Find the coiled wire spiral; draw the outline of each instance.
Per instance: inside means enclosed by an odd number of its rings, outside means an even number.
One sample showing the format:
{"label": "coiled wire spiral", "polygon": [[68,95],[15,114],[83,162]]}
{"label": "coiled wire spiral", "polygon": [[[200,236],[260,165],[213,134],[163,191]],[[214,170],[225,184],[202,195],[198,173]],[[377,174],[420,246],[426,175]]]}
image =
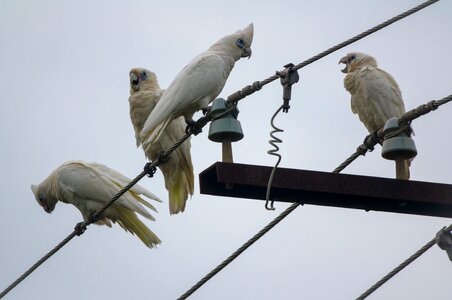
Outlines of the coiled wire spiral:
{"label": "coiled wire spiral", "polygon": [[274,129],[270,133],[271,140],[269,140],[269,144],[275,148],[266,152],[269,154],[278,157],[277,161],[271,172],[267,186],[266,197],[266,201],[265,208],[268,210],[275,210],[274,205],[273,207],[274,201],[270,201],[270,196],[271,188],[274,177],[277,167],[278,167],[282,157],[278,152],[279,148],[277,144],[282,143],[282,140],[274,134],[285,131],[275,126],[274,121],[275,118],[280,112],[284,107],[283,104],[274,114],[271,119],[271,127]]}

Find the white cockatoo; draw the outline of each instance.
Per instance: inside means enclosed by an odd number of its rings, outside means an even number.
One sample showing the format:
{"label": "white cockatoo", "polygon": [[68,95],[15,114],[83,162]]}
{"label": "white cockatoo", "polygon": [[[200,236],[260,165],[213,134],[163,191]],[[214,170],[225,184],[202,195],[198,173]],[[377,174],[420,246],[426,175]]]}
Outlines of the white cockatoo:
{"label": "white cockatoo", "polygon": [[180,116],[184,116],[187,125],[194,125],[193,114],[200,109],[206,109],[209,103],[215,99],[221,92],[234,65],[241,57],[250,57],[252,52],[250,47],[252,42],[254,29],[252,23],[247,27],[232,34],[226,36],[217,41],[204,52],[197,56],[177,74],[146,121],[143,129],[139,136],[144,143],[154,143],[160,136],[168,124],[175,118]]}
{"label": "white cockatoo", "polygon": [[[353,52],[340,59],[339,63],[343,63],[347,66],[341,71],[347,74],[344,79],[344,84],[345,88],[351,95],[351,108],[353,113],[358,115],[359,119],[371,134],[383,127],[388,119],[393,117],[400,118],[405,112],[405,108],[400,89],[394,78],[388,73],[378,67],[375,58],[366,54],[357,52]],[[396,160],[396,178],[409,180],[410,175],[409,170],[410,160]]]}
{"label": "white cockatoo", "polygon": [[[55,206],[58,201],[74,205],[81,213],[86,221],[90,216],[101,208],[124,186],[128,184],[131,180],[120,173],[104,165],[97,163],[89,163],[81,161],[68,161],[57,168],[40,184],[30,186],[36,199],[46,212],[50,213],[54,210]],[[159,238],[140,221],[135,213],[137,213],[150,220],[155,220],[151,214],[143,206],[156,211],[155,207],[143,199],[140,195],[145,196],[150,199],[160,202],[159,198],[139,185],[134,185],[131,189],[112,204],[100,217],[96,224],[110,227],[116,222],[127,231],[137,235],[142,240],[145,245],[151,248],[155,247],[160,242]]]}
{"label": "white cockatoo", "polygon": [[[159,101],[164,91],[160,89],[155,73],[143,68],[134,68],[129,72],[130,82],[130,95],[129,99],[130,117],[134,128],[137,147],[141,145],[146,156],[149,160],[155,160],[162,152],[167,150],[185,135],[185,123],[183,117],[178,117],[171,121],[162,133],[158,141],[154,143],[141,143],[140,134],[142,130],[145,122]],[[190,152],[190,139],[187,139],[169,155],[168,160],[158,166],[164,175],[165,184],[169,197],[169,208],[170,214],[176,214],[184,211],[186,201],[189,195],[193,195],[194,189],[194,179],[192,162]]]}

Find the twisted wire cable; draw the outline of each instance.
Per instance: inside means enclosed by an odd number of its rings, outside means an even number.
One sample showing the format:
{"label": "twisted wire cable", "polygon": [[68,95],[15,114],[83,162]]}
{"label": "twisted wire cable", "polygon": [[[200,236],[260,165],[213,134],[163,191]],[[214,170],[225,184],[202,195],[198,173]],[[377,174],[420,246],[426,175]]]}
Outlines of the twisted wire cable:
{"label": "twisted wire cable", "polygon": [[[390,272],[380,280],[362,294],[355,300],[363,300],[366,298],[380,287],[398,273],[411,263],[418,258],[433,246],[436,244],[437,239],[435,237],[426,244],[415,253]],[[444,230],[448,232],[452,230],[452,224]]]}
{"label": "twisted wire cable", "polygon": [[[3,297],[27,277],[45,261],[57,252],[75,236],[83,234],[87,226],[92,223],[119,198],[147,174],[152,176],[156,166],[163,162],[163,159],[158,159],[145,165],[145,170],[121,190],[97,212],[95,213],[87,220],[78,224],[72,233],[45,255],[36,263],[16,280],[0,293],[0,299]],[[429,0],[370,29],[354,37],[328,49],[321,53],[293,67],[293,69],[297,70],[322,58],[327,55],[332,53],[387,26],[408,16],[426,7],[439,1],[440,0]],[[229,96],[226,101],[230,104],[236,104],[237,102],[259,90],[264,86],[280,77],[278,73],[264,80],[255,82],[251,85],[249,85]],[[425,114],[423,111],[430,111],[434,110],[441,105],[452,100],[452,94],[448,100],[443,99],[444,103],[436,102],[418,112],[413,112],[413,119]],[[166,157],[173,151],[184,141],[190,137],[193,133],[188,133],[172,147],[163,153],[161,158]],[[212,120],[211,116],[200,117],[197,123],[198,128],[203,128],[208,122]],[[361,155],[363,155],[368,151],[361,150],[364,154],[354,154],[356,157],[350,160],[348,164],[343,166],[344,168],[355,159]],[[192,291],[194,287],[185,294],[191,291],[190,295],[199,288],[202,284]],[[286,210],[294,206],[292,210],[299,206],[294,204]],[[400,120],[403,120],[403,116]],[[291,212],[290,210],[287,215]]]}
{"label": "twisted wire cable", "polygon": [[[206,275],[176,300],[181,300],[186,299],[203,285],[234,260],[250,246],[257,241],[297,208],[301,204],[297,203],[293,203],[284,211],[266,226],[232,254],[214,269]],[[339,173],[360,156],[364,156],[368,151],[372,151],[379,141],[383,136],[383,127],[375,134],[371,134],[367,136],[362,144],[358,146],[355,152],[334,170],[332,173]],[[408,123],[417,118],[430,112],[435,110],[442,105],[452,101],[452,94],[442,99],[431,101],[405,113],[399,120],[400,121]]]}

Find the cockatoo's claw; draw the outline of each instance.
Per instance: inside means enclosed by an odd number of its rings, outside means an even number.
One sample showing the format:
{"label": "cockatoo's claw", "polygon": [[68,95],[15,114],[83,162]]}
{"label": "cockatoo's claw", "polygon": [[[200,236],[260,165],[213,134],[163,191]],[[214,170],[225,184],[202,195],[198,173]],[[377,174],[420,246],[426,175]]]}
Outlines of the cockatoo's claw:
{"label": "cockatoo's claw", "polygon": [[190,125],[187,124],[186,128],[185,129],[185,134],[190,134]]}
{"label": "cockatoo's claw", "polygon": [[202,112],[205,117],[209,112],[210,114],[211,108],[210,106],[209,106],[207,107],[202,109]]}

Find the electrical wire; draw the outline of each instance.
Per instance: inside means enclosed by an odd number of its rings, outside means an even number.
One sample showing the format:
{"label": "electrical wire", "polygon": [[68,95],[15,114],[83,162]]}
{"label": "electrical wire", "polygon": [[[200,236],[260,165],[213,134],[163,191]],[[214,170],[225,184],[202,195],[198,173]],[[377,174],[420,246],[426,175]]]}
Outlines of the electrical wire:
{"label": "electrical wire", "polygon": [[[209,280],[229,264],[250,246],[257,241],[297,208],[299,207],[300,203],[294,203],[284,211],[231,255],[219,265],[200,280],[176,300],[181,300],[186,299]],[[383,136],[383,127],[375,134],[371,134],[366,137],[361,145],[359,145],[354,153],[335,169],[334,169],[332,173],[339,173],[360,156],[364,156],[368,151],[372,151],[379,141]],[[408,123],[419,117],[435,110],[440,106],[452,101],[452,94],[440,100],[434,100],[427,103],[405,113],[399,120],[400,124]]]}
{"label": "electrical wire", "polygon": [[[123,194],[145,176],[148,175],[152,176],[155,171],[155,167],[162,163],[164,157],[166,157],[194,133],[189,132],[173,146],[162,154],[159,158],[145,165],[145,170],[120,191],[96,213],[91,216],[88,220],[77,224],[74,231],[30,268],[4,290],[0,294],[0,299],[2,298],[33,272],[44,262],[58,251],[74,237],[83,234],[87,226],[91,224]],[[426,7],[439,1],[440,0],[429,0],[370,29],[358,35],[335,46],[330,48],[319,54],[293,67],[296,70],[300,69],[307,65],[312,63],[324,57],[381,29],[414,13]],[[259,90],[265,85],[279,78],[278,71],[277,74],[270,77],[262,81],[257,81],[252,84],[247,86],[231,95],[227,99],[228,104],[234,104],[251,94]],[[208,113],[206,116],[200,118],[196,123],[197,128],[201,129],[213,119]],[[191,291],[190,295],[201,286],[202,284],[192,291],[190,289],[186,294]]]}
{"label": "electrical wire", "polygon": [[[433,246],[436,244],[436,237],[431,240],[415,253],[403,262],[380,280],[356,299],[357,300],[363,300],[366,298],[380,287],[398,273],[411,263],[418,258]],[[446,231],[451,231],[452,229],[452,225],[448,225],[450,226],[444,230]]]}
{"label": "electrical wire", "polygon": [[273,129],[270,133],[271,140],[269,140],[269,144],[274,147],[274,149],[268,150],[267,153],[274,156],[278,157],[277,161],[272,170],[268,181],[266,193],[266,199],[265,208],[268,210],[275,210],[274,205],[274,201],[270,201],[271,188],[273,181],[275,173],[281,161],[282,157],[278,152],[280,148],[276,143],[282,143],[282,140],[275,135],[277,133],[281,133],[285,131],[281,129],[274,124],[274,120],[279,113],[283,110],[284,106],[282,105],[274,114],[271,119],[270,125]]}

